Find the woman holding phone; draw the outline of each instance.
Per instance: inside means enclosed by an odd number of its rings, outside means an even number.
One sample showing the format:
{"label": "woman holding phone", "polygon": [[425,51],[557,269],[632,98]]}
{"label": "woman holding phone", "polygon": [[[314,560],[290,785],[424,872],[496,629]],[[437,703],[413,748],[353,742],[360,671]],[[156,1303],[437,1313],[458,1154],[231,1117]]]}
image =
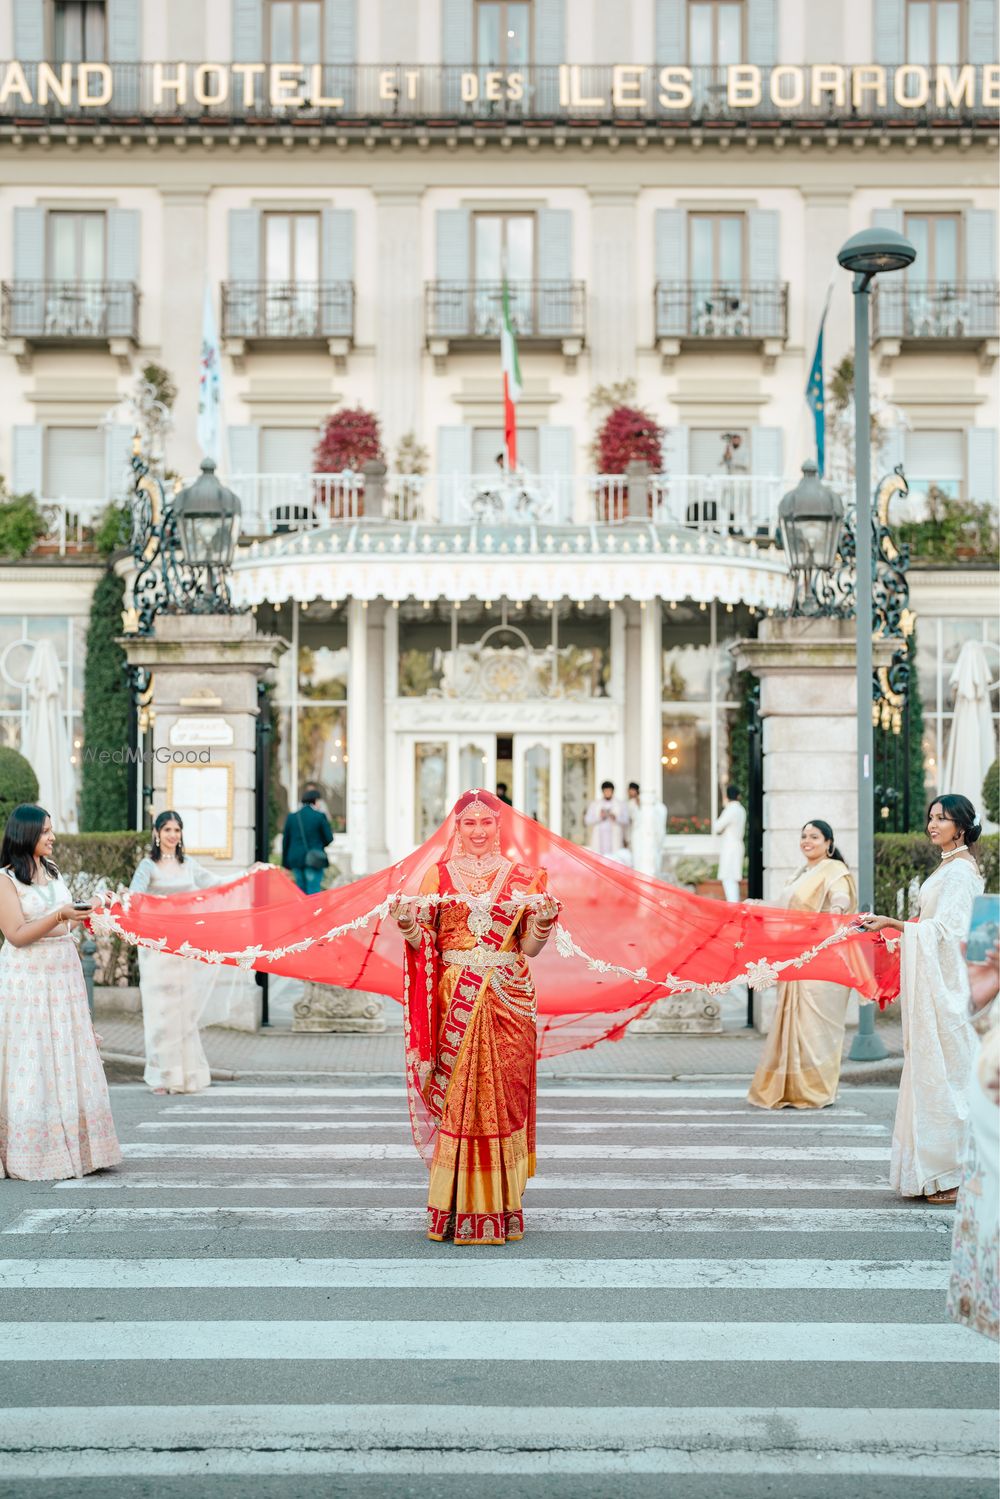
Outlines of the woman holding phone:
{"label": "woman holding phone", "polygon": [[975,899],[985,885],[971,849],[980,836],[981,824],[969,799],[954,793],[936,798],[927,810],[927,836],[941,854],[940,863],[920,888],[917,922],[865,915],[859,921],[866,930],[902,934],[900,998],[904,1051],[890,1165],[890,1184],[903,1197],[923,1197],[934,1203],[954,1203],[962,1177],[969,1130],[969,1090],[973,1069],[976,1039],[968,1011],[970,990],[963,949]]}
{"label": "woman holding phone", "polygon": [[89,1011],[82,968],[70,928],[87,920],[90,903],[74,903],[52,859],[54,836],[50,817],[40,805],[22,804],[9,816],[0,850],[0,929],[5,940],[0,953],[0,1175],[30,1180],[52,1180],[76,1177],[119,1163],[122,1157],[113,1122],[107,1086]]}

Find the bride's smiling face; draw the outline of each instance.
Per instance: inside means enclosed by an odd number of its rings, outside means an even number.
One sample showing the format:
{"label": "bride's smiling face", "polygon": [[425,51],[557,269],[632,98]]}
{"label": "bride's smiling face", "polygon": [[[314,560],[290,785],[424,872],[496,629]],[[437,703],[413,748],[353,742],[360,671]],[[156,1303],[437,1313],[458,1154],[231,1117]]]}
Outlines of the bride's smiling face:
{"label": "bride's smiling face", "polygon": [[493,815],[463,815],[459,818],[458,827],[460,843],[464,853],[480,857],[490,852],[497,842],[499,829],[498,819]]}

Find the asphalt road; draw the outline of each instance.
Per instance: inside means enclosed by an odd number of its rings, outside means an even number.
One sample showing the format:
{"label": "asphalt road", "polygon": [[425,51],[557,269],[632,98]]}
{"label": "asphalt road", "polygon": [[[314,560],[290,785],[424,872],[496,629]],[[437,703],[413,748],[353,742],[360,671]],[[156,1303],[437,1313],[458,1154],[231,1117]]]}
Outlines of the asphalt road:
{"label": "asphalt road", "polygon": [[127,1158],[122,1168],[75,1184],[0,1183],[0,1499],[200,1499],[418,1496],[439,1499],[478,1494],[584,1499],[995,1499],[996,1346],[943,1319],[952,1211],[899,1202],[886,1188],[893,1091],[857,1087],[821,1115],[763,1115],[746,1107],[738,1083],[681,1086],[600,1081],[542,1087],[538,1178],[528,1187],[525,1241],[490,1250],[433,1245],[423,1238],[424,1170],[411,1147],[402,1087],[361,1079],[335,1084],[226,1084],[194,1099],[155,1098],[140,1086],[115,1086],[112,1097]]}

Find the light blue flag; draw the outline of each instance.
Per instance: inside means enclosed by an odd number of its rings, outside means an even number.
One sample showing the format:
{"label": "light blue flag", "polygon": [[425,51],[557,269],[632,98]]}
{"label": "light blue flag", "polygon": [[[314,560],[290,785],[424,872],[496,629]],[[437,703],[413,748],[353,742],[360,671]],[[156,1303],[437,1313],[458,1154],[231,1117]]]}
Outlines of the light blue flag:
{"label": "light blue flag", "polygon": [[220,463],[220,441],[222,396],[221,379],[221,354],[217,334],[211,288],[206,282],[203,307],[203,322],[200,359],[197,437],[204,456]]}

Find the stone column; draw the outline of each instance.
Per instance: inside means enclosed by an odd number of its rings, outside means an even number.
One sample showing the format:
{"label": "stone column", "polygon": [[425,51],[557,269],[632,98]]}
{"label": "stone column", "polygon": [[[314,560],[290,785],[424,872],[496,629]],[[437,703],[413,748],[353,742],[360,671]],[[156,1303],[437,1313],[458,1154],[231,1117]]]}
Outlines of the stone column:
{"label": "stone column", "polygon": [[421,251],[421,194],[411,186],[402,185],[373,188],[377,209],[377,300],[375,345],[377,401],[387,453],[391,453],[403,434],[420,429],[419,404],[423,339],[423,267]]}
{"label": "stone column", "polygon": [[[284,640],[258,633],[252,615],[159,615],[152,636],[127,636],[120,639],[129,663],[152,672],[151,720],[153,727],[153,813],[172,804],[185,820],[185,840],[192,853],[223,882],[247,869],[254,860],[257,690],[258,680],[274,667],[287,645]],[[197,805],[186,806],[180,771],[230,767],[230,797],[225,812],[224,837],[208,852],[199,851]],[[252,975],[227,967],[218,971],[217,983],[227,985],[228,1024],[242,1030],[255,1030],[260,1024],[260,989]]]}
{"label": "stone column", "polygon": [[[160,285],[160,341],[162,362],[175,377],[179,391],[173,412],[174,429],[171,441],[171,460],[183,474],[196,473],[202,456],[197,439],[198,382],[187,375],[198,368],[202,329],[202,290],[207,260],[207,192],[191,188],[164,187],[160,189],[163,208],[163,239],[169,267]],[[223,467],[225,454],[214,455]],[[213,286],[213,295],[218,296],[218,288]]]}
{"label": "stone column", "polygon": [[[801,864],[798,847],[802,825],[818,816],[832,825],[838,845],[849,864],[856,867],[858,848],[857,762],[856,628],[854,620],[774,618],[762,620],[757,640],[741,640],[736,647],[737,668],[751,671],[760,679],[764,766],[764,900],[777,904],[784,884]],[[766,1034],[774,1004],[774,992],[757,997],[755,1025]],[[875,640],[874,666],[889,665],[893,644]]]}
{"label": "stone column", "polygon": [[637,304],[634,292],[636,272],[636,190],[624,188],[615,190],[595,189],[591,191],[591,241],[589,291],[588,339],[591,352],[591,375],[594,383],[617,381],[633,376],[636,370],[637,328]]}
{"label": "stone column", "polygon": [[[661,699],[662,607],[659,600],[646,601],[640,616],[641,731],[640,778],[641,827],[634,858],[636,868],[644,874],[659,875],[659,843],[665,812],[662,801],[662,744]],[[691,993],[662,998],[655,1003],[644,1019],[634,1022],[630,1029],[637,1032],[666,1034],[715,1033],[722,1031],[721,1008],[718,1000],[702,989]]]}
{"label": "stone column", "polygon": [[367,873],[367,809],[368,805],[367,710],[368,679],[367,656],[368,607],[363,601],[351,599],[348,604],[348,778],[347,828],[351,862],[351,878],[355,879]]}

